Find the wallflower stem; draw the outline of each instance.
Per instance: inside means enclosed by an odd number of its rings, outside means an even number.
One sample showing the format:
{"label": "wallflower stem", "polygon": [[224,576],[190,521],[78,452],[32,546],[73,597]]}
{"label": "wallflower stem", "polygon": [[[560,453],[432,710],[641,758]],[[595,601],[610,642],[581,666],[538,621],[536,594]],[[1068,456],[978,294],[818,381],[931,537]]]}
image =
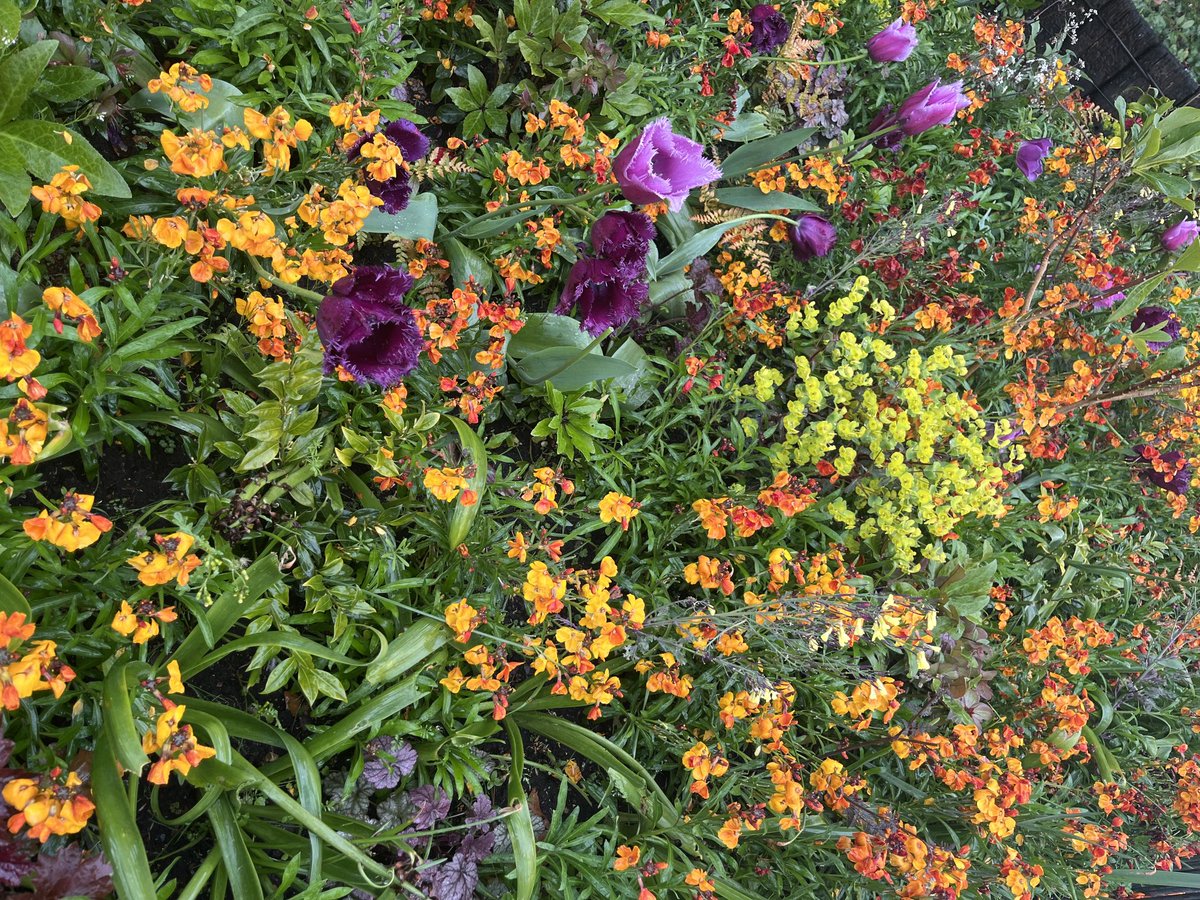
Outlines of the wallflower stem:
{"label": "wallflower stem", "polygon": [[581,204],[609,191],[611,186],[606,184],[584,194],[565,197],[557,197],[535,198],[503,206],[475,218],[444,235],[443,240],[456,237],[467,228],[477,223],[531,209],[560,206],[567,207]]}
{"label": "wallflower stem", "polygon": [[252,267],[262,279],[289,293],[312,300],[319,303],[324,299],[324,295],[317,292],[284,282],[265,270],[265,269],[254,255],[246,254]]}

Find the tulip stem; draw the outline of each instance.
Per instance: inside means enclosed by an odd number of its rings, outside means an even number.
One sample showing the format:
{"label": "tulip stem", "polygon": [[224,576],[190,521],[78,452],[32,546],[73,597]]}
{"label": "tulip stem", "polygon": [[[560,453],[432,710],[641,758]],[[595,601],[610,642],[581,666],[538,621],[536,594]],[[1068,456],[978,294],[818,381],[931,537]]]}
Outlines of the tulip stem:
{"label": "tulip stem", "polygon": [[295,295],[319,302],[324,299],[324,295],[317,292],[287,283],[267,272],[254,255],[246,254],[252,266],[260,277],[279,288]]}
{"label": "tulip stem", "polygon": [[758,59],[773,62],[787,63],[799,66],[810,66],[817,67],[838,65],[857,61],[867,57],[869,53],[864,52],[851,56],[842,58],[827,60],[801,60],[793,58],[772,56],[768,57],[757,57]]}
{"label": "tulip stem", "polygon": [[605,185],[583,194],[564,197],[555,197],[533,198],[500,207],[475,218],[444,235],[443,240],[456,237],[464,230],[480,222],[521,211],[543,207],[566,206],[572,206],[592,199],[610,190],[610,185]]}

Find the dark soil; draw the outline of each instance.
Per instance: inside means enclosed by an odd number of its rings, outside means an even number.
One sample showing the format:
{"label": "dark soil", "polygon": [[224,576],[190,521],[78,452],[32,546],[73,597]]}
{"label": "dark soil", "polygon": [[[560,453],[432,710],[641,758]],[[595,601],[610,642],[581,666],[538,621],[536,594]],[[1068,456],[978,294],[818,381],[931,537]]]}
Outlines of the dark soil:
{"label": "dark soil", "polygon": [[130,450],[116,444],[104,449],[98,461],[94,475],[89,476],[78,455],[67,457],[44,469],[41,491],[52,502],[69,489],[96,496],[96,509],[116,521],[136,513],[160,501],[178,496],[178,492],[166,480],[171,471],[192,461],[180,442],[175,442],[171,447],[155,446],[148,457],[140,447]]}

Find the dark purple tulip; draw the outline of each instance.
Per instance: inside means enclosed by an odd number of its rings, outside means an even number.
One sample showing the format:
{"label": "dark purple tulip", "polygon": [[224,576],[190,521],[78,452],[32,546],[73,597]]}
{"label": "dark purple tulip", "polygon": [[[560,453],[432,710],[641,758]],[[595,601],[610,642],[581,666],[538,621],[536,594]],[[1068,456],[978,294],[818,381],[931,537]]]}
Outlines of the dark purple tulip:
{"label": "dark purple tulip", "polygon": [[871,134],[888,129],[892,129],[874,139],[873,143],[881,149],[896,149],[903,140],[904,134],[898,129],[899,119],[894,107],[890,104],[886,104],[876,115],[869,124],[866,133]]}
{"label": "dark purple tulip", "polygon": [[429,139],[425,136],[414,123],[406,119],[398,119],[389,123],[385,128],[384,133],[400,150],[405,161],[411,163],[423,158],[428,152],[430,145]]}
{"label": "dark purple tulip", "polygon": [[680,209],[692,189],[714,182],[721,174],[720,169],[703,155],[703,147],[698,143],[673,132],[669,120],[664,117],[653,121],[632,141],[619,152],[613,163],[613,172],[626,199],[640,205],[666,201],[673,212]]}
{"label": "dark purple tulip", "polygon": [[1135,333],[1146,331],[1152,331],[1160,328],[1170,338],[1165,341],[1153,341],[1147,342],[1147,348],[1154,352],[1158,352],[1169,347],[1171,343],[1179,338],[1181,333],[1181,322],[1177,316],[1167,308],[1159,306],[1146,306],[1139,309],[1131,321],[1131,331]]}
{"label": "dark purple tulip", "polygon": [[1016,151],[1016,162],[1019,169],[1029,181],[1035,181],[1043,172],[1044,159],[1048,156],[1052,148],[1052,140],[1047,138],[1024,141]]}
{"label": "dark purple tulip", "polygon": [[837,235],[835,227],[821,215],[806,214],[799,217],[794,225],[789,226],[788,235],[795,257],[801,261],[807,261],[817,257],[825,257],[835,245]]}
{"label": "dark purple tulip", "polygon": [[406,272],[387,266],[357,266],[351,274],[334,283],[331,294],[322,301],[317,313],[317,330],[325,349],[324,367],[327,373],[332,372],[340,365],[358,379],[372,382],[386,389],[392,387],[417,367],[424,340],[412,310],[402,301],[414,280]]}
{"label": "dark purple tulip", "polygon": [[790,35],[790,27],[785,17],[771,4],[765,3],[754,6],[748,16],[754,28],[749,40],[750,49],[755,53],[769,55],[785,43]]}
{"label": "dark purple tulip", "polygon": [[[1153,484],[1170,492],[1179,495],[1186,494],[1190,486],[1192,470],[1183,453],[1179,451],[1156,452],[1146,445],[1138,445],[1133,448],[1136,455],[1129,460],[1137,464],[1137,471]],[[1159,466],[1167,471],[1156,470],[1152,460],[1156,454],[1159,461]]]}
{"label": "dark purple tulip", "polygon": [[912,95],[901,104],[897,114],[898,121],[902,132],[910,136],[918,135],[938,125],[946,125],[953,121],[957,112],[970,106],[970,101],[963,93],[961,80],[942,86],[939,78]]}
{"label": "dark purple tulip", "polygon": [[630,278],[628,268],[616,260],[583,258],[576,262],[570,272],[556,312],[565,316],[574,306],[585,331],[594,336],[599,335],[609,328],[615,328],[627,323],[635,318],[648,297],[648,286],[645,280]]}
{"label": "dark purple tulip", "polygon": [[1161,242],[1165,250],[1174,253],[1190,245],[1200,234],[1200,224],[1190,219],[1184,219],[1162,233]]}
{"label": "dark purple tulip", "polygon": [[640,212],[608,211],[592,225],[590,240],[593,251],[598,257],[629,263],[640,273],[644,269],[649,245],[655,234],[655,226],[650,217]]}
{"label": "dark purple tulip", "polygon": [[394,214],[406,209],[412,194],[412,186],[408,173],[400,171],[397,176],[384,182],[380,182],[368,177],[366,184],[372,195],[380,198],[383,202],[379,208],[383,213]]}
{"label": "dark purple tulip", "polygon": [[909,57],[919,44],[916,29],[902,19],[898,19],[867,41],[866,46],[870,58],[877,62],[902,62]]}

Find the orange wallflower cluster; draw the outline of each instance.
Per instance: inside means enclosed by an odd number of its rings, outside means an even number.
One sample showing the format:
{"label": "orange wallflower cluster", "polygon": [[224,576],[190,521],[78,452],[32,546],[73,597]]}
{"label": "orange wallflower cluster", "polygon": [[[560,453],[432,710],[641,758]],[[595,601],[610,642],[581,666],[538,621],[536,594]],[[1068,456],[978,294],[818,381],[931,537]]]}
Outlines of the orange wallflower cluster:
{"label": "orange wallflower cluster", "polygon": [[64,772],[60,767],[56,767],[40,778],[12,778],[3,788],[3,799],[15,812],[9,818],[7,824],[9,832],[15,834],[28,826],[27,837],[44,843],[53,835],[73,835],[83,830],[96,807],[87,794],[83,780],[77,771]]}
{"label": "orange wallflower cluster", "polygon": [[56,698],[61,697],[67,684],[75,678],[75,672],[57,657],[55,641],[37,641],[27,648],[22,645],[35,634],[36,626],[26,621],[25,613],[17,612],[11,614],[0,612],[0,699],[7,710],[16,710],[20,705],[20,701],[41,690],[51,690]]}
{"label": "orange wallflower cluster", "polygon": [[0,421],[0,459],[8,458],[11,464],[20,466],[32,464],[43,448],[48,436],[49,422],[47,413],[30,401],[32,397],[45,397],[45,390],[33,379],[20,379],[19,386],[27,396],[18,399],[7,418]]}
{"label": "orange wallflower cluster", "polygon": [[212,90],[213,82],[210,75],[200,73],[188,63],[178,62],[170,66],[168,71],[160,72],[160,76],[147,82],[148,93],[164,93],[183,113],[194,113],[208,108],[210,102],[207,93]]}
{"label": "orange wallflower cluster", "polygon": [[424,485],[435,498],[443,502],[452,502],[457,498],[461,506],[471,506],[478,502],[478,494],[468,487],[468,479],[475,475],[474,466],[459,467],[427,468],[424,472]]}
{"label": "orange wallflower cluster", "polygon": [[850,726],[857,731],[865,730],[873,724],[873,713],[882,713],[882,724],[888,724],[900,708],[898,698],[901,685],[889,676],[859,683],[848,697],[843,691],[838,691],[831,701],[831,708],[835,714],[857,720]]}
{"label": "orange wallflower cluster", "polygon": [[174,579],[181,588],[188,583],[190,573],[202,563],[197,555],[188,553],[196,540],[186,533],[176,532],[168,535],[155,535],[154,540],[158,550],[145,552],[129,559],[127,563],[138,571],[138,578],[141,583],[148,586],[163,585]]}
{"label": "orange wallflower cluster", "polygon": [[493,719],[498,722],[505,718],[508,705],[509,677],[513,671],[523,665],[521,661],[508,662],[502,647],[494,655],[485,645],[479,644],[464,652],[465,663],[478,667],[478,674],[466,677],[459,666],[455,666],[439,683],[456,695],[464,686],[471,691],[492,693],[493,703]]}
{"label": "orange wallflower cluster", "polygon": [[731,564],[719,559],[701,555],[696,562],[688,564],[684,570],[684,576],[687,583],[697,585],[707,590],[719,590],[727,596],[733,594],[735,587],[732,577],[733,568]]}
{"label": "orange wallflower cluster", "polygon": [[692,507],[710,540],[722,540],[727,536],[729,522],[733,523],[735,534],[742,538],[751,537],[759,531],[774,524],[774,520],[765,510],[769,508],[777,509],[786,519],[796,515],[815,503],[817,498],[810,484],[786,472],[778,472],[771,486],[758,493],[756,507],[736,503],[727,497],[700,499],[693,502]]}
{"label": "orange wallflower cluster", "polygon": [[99,336],[102,332],[91,307],[68,287],[51,287],[42,292],[43,301],[55,314],[53,322],[56,332],[61,334],[63,329],[62,316],[75,320],[77,337],[83,342],[89,343]]}
{"label": "orange wallflower cluster", "polygon": [[26,341],[32,336],[33,328],[19,315],[12,313],[7,321],[0,321],[0,376],[11,382],[31,374],[40,362],[41,357],[38,351],[27,346]]}
{"label": "orange wallflower cluster", "polygon": [[119,610],[111,623],[111,628],[118,633],[130,638],[135,645],[146,643],[149,639],[158,635],[160,631],[160,622],[165,623],[173,622],[178,618],[172,606],[159,609],[151,599],[143,599],[134,606],[122,599]]}
{"label": "orange wallflower cluster", "polygon": [[190,725],[183,725],[182,720],[186,707],[161,697],[165,709],[158,717],[154,726],[143,734],[142,749],[148,754],[158,754],[158,759],[153,762],[147,778],[151,784],[166,785],[173,771],[177,771],[183,777],[204,760],[216,756],[216,751],[197,742]]}
{"label": "orange wallflower cluster", "polygon": [[497,373],[478,370],[469,373],[464,382],[460,382],[458,375],[444,376],[439,379],[439,389],[448,396],[444,403],[447,408],[457,408],[471,425],[478,424],[481,414],[503,389],[502,385],[498,383]]}
{"label": "orange wallflower cluster", "polygon": [[94,222],[98,220],[102,212],[99,206],[84,199],[83,195],[92,187],[88,178],[81,173],[78,165],[66,165],[51,179],[50,184],[32,187],[31,193],[41,204],[44,212],[61,216],[67,229],[79,231],[86,222]]}
{"label": "orange wallflower cluster", "polygon": [[604,524],[615,522],[619,523],[623,531],[628,530],[630,523],[640,512],[640,504],[632,498],[615,491],[610,491],[599,501],[599,511],[600,521]]}
{"label": "orange wallflower cluster", "polygon": [[1092,670],[1087,664],[1091,650],[1104,646],[1113,645],[1115,634],[1107,630],[1095,620],[1083,620],[1073,616],[1064,621],[1057,617],[1052,617],[1042,628],[1029,630],[1022,644],[1030,664],[1034,666],[1046,665],[1053,658],[1072,675],[1086,675]]}
{"label": "orange wallflower cluster", "polygon": [[536,499],[533,509],[540,515],[545,515],[559,507],[557,502],[559,491],[568,496],[574,492],[575,485],[559,471],[549,467],[540,467],[533,472],[534,480],[522,490],[521,498],[527,502]]}
{"label": "orange wallflower cluster", "polygon": [[260,352],[265,356],[281,360],[290,359],[292,351],[299,347],[302,339],[292,326],[288,318],[286,308],[281,296],[269,297],[258,291],[252,291],[248,297],[235,299],[236,311],[247,320],[246,330],[258,340],[257,345]]}
{"label": "orange wallflower cluster", "polygon": [[455,639],[462,644],[468,641],[474,629],[486,622],[486,611],[472,607],[465,598],[446,607],[444,614],[446,623],[455,634]]}
{"label": "orange wallflower cluster", "polygon": [[719,778],[729,771],[729,761],[718,752],[714,753],[703,741],[698,741],[682,755],[682,766],[690,772],[692,780],[690,792],[704,799],[709,799],[708,778]]}
{"label": "orange wallflower cluster", "polygon": [[896,896],[907,898],[934,897],[956,898],[968,889],[968,874],[970,867],[967,847],[955,852],[926,842],[917,837],[915,828],[907,823],[891,821],[882,810],[880,816],[882,828],[872,833],[858,831],[851,837],[844,836],[838,839],[837,846],[861,875],[870,879],[893,883]]}
{"label": "orange wallflower cluster", "polygon": [[24,521],[23,530],[34,541],[47,541],[69,552],[90,546],[111,529],[113,523],[105,517],[92,512],[94,496],[67,491],[60,506],[54,511],[43,510],[36,516]]}

